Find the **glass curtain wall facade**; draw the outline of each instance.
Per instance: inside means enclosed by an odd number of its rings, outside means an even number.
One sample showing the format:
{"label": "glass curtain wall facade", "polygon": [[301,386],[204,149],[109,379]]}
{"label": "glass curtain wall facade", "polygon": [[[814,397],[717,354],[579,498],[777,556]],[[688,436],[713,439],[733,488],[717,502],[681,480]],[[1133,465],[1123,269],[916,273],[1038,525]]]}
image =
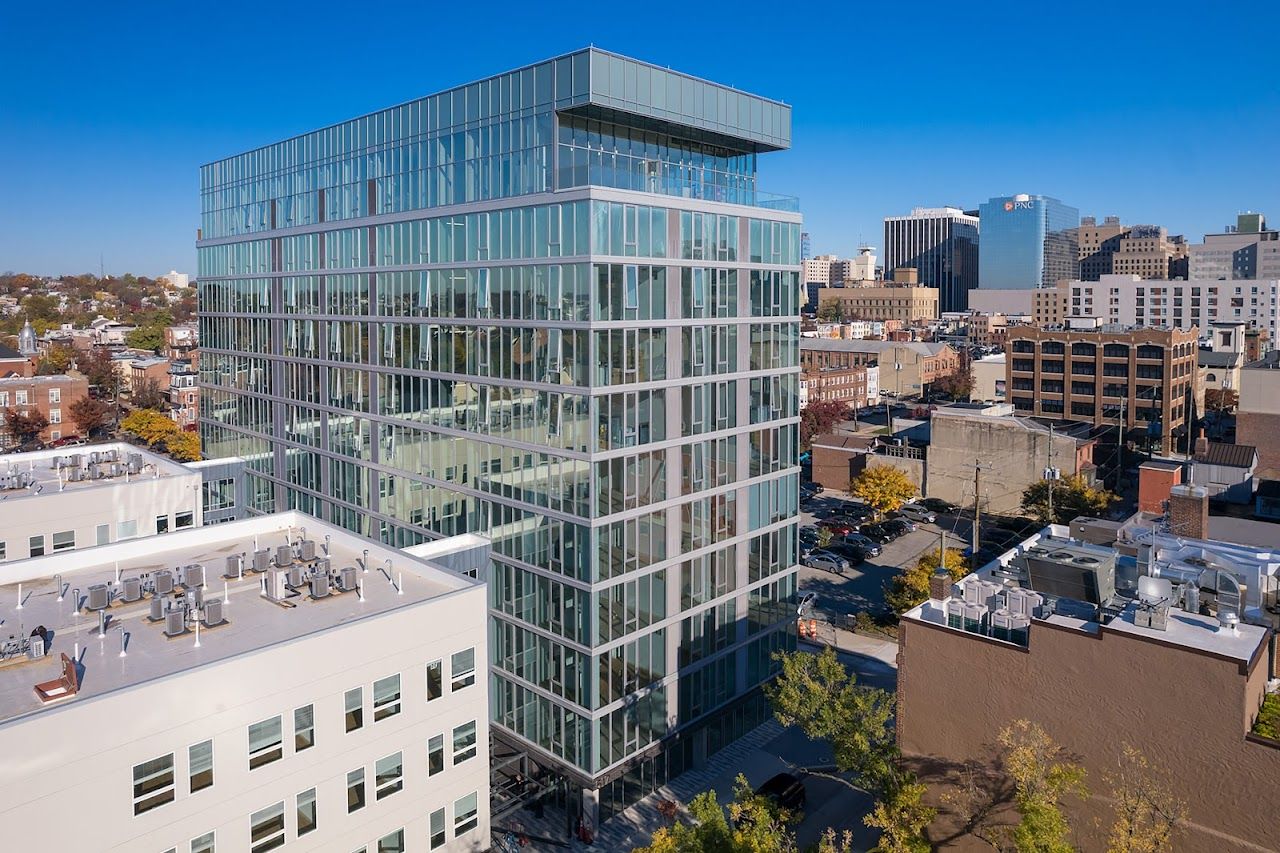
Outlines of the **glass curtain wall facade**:
{"label": "glass curtain wall facade", "polygon": [[887,278],[898,268],[913,268],[918,271],[919,283],[924,286],[937,288],[939,292],[939,311],[965,311],[968,306],[968,291],[978,286],[979,240],[979,218],[953,208],[916,208],[909,216],[886,217],[884,221],[885,269]]}
{"label": "glass curtain wall facade", "polygon": [[1028,289],[1054,286],[1058,280],[1074,280],[1079,278],[1078,231],[1080,220],[1079,210],[1050,197],[1021,194],[1009,197],[992,198],[979,207],[982,233],[979,254],[980,287],[984,289]]}
{"label": "glass curtain wall facade", "polygon": [[589,788],[621,777],[679,728],[690,730],[734,708],[774,671],[773,652],[795,646],[800,218],[794,201],[756,189],[757,157],[789,145],[790,110],[783,105],[592,48],[497,76],[207,165],[202,170],[202,232],[199,244],[202,434],[206,456],[246,458],[249,503],[259,513],[295,507],[398,547],[470,530],[491,537],[492,721],[503,733]]}

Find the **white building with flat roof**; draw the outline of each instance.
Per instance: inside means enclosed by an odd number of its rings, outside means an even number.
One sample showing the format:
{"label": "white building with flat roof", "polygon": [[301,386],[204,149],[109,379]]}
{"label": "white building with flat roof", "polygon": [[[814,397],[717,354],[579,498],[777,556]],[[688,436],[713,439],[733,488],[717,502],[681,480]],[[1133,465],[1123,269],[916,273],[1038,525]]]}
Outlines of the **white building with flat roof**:
{"label": "white building with flat roof", "polygon": [[153,535],[203,525],[202,472],[126,442],[43,450],[0,457],[0,563]]}
{"label": "white building with flat roof", "polygon": [[287,512],[26,560],[8,566],[0,592],[0,617],[11,636],[0,652],[0,783],[8,793],[0,807],[6,850],[130,850],[181,853],[261,853],[275,849],[397,852],[489,849],[486,598],[483,582],[467,575],[488,565],[488,540],[471,534],[439,540],[401,552],[299,513]]}
{"label": "white building with flat roof", "polygon": [[1279,330],[1276,301],[1280,295],[1280,279],[1184,280],[1142,279],[1133,275],[1103,275],[1099,281],[1071,281],[1068,286],[1068,316],[1091,316],[1101,318],[1104,322],[1135,326],[1167,327],[1188,330],[1193,326],[1205,332],[1214,322],[1240,322],[1267,330],[1275,341]]}

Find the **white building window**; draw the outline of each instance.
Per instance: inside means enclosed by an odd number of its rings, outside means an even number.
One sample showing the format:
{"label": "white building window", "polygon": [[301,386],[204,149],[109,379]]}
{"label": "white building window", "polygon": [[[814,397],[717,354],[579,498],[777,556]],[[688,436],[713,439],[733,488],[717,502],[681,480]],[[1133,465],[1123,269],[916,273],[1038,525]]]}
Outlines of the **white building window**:
{"label": "white building window", "polygon": [[375,681],[373,685],[373,721],[377,722],[395,715],[401,711],[401,697],[400,678],[399,673],[391,676]]}
{"label": "white building window", "polygon": [[347,774],[347,809],[350,814],[364,807],[365,799],[364,768],[359,768]]}
{"label": "white building window", "polygon": [[404,853],[405,849],[405,841],[404,830],[400,829],[383,837],[378,841],[377,848],[377,853]]}
{"label": "white building window", "polygon": [[454,833],[456,837],[476,828],[478,821],[478,801],[477,792],[473,792],[455,801],[454,806],[455,822]]}
{"label": "white building window", "polygon": [[295,752],[300,752],[315,745],[314,714],[314,705],[308,705],[294,710]]}
{"label": "white building window", "polygon": [[60,389],[54,388],[48,390],[48,402],[51,404],[55,404],[60,403]]}
{"label": "white building window", "polygon": [[61,411],[60,409],[50,409],[48,419],[50,424],[59,424],[62,422]]}
{"label": "white building window", "polygon": [[471,685],[475,683],[475,655],[474,648],[470,648],[451,655],[451,691],[456,691]]}
{"label": "white building window", "polygon": [[453,733],[453,759],[452,764],[456,765],[475,756],[477,739],[476,722],[472,721],[454,728]]}
{"label": "white building window", "polygon": [[260,853],[281,847],[285,842],[285,805],[283,801],[252,814],[250,819],[251,853]]}
{"label": "white building window", "polygon": [[426,673],[427,696],[426,697],[428,702],[441,697],[443,692],[442,683],[442,661],[438,660],[427,664]]}
{"label": "white building window", "polygon": [[429,819],[429,845],[430,849],[434,850],[443,846],[446,840],[446,822],[445,809],[441,808],[431,813]]}
{"label": "white building window", "polygon": [[194,515],[193,511],[181,511],[174,514],[174,523],[175,529],[180,529],[189,528],[194,526]]}
{"label": "white building window", "polygon": [[297,824],[297,835],[300,837],[317,829],[316,789],[312,788],[297,795],[296,800]]}
{"label": "white building window", "polygon": [[214,781],[213,770],[213,744],[211,739],[189,747],[189,792],[193,793],[212,786]]}
{"label": "white building window", "polygon": [[344,698],[345,716],[345,731],[349,733],[363,727],[363,707],[362,688],[358,687],[347,691]]}
{"label": "white building window", "polygon": [[116,526],[116,539],[121,540],[135,538],[137,535],[137,520],[119,521]]}
{"label": "white building window", "polygon": [[211,831],[191,840],[190,845],[190,849],[191,853],[215,853],[215,833]]}
{"label": "white building window", "polygon": [[75,531],[61,531],[52,534],[52,550],[55,552],[75,549],[76,545]]}
{"label": "white building window", "polygon": [[18,390],[15,392],[16,400],[16,404],[20,406],[27,405],[28,401],[28,392],[25,390]]}
{"label": "white building window", "polygon": [[172,753],[133,766],[133,813],[137,815],[174,801],[175,794],[174,767],[174,755]]}
{"label": "white building window", "polygon": [[398,752],[394,754],[377,760],[375,764],[375,799],[379,800],[401,790],[403,786],[403,766],[402,753]]}
{"label": "white building window", "polygon": [[255,769],[280,759],[283,755],[282,742],[282,720],[281,715],[249,725],[248,729],[249,751],[249,770]]}
{"label": "white building window", "polygon": [[428,750],[428,772],[429,776],[433,776],[443,771],[444,767],[444,736],[442,734],[434,736],[429,739]]}

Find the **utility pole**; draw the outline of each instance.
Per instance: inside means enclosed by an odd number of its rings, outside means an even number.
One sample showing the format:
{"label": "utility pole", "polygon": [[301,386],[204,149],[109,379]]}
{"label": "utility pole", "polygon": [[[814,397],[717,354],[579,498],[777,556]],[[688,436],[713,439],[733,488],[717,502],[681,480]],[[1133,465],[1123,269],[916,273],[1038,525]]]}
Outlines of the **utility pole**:
{"label": "utility pole", "polygon": [[1127,394],[1121,397],[1119,419],[1117,427],[1117,455],[1118,465],[1116,485],[1117,494],[1121,493],[1121,482],[1124,472],[1124,467],[1123,456],[1125,436],[1124,435],[1126,426],[1125,421],[1125,404],[1127,400]]}
{"label": "utility pole", "polygon": [[972,552],[975,556],[979,550],[980,544],[980,476],[981,466],[978,460],[975,459],[974,480],[974,517],[972,533]]}
{"label": "utility pole", "polygon": [[1053,467],[1053,450],[1054,428],[1052,422],[1049,425],[1049,438],[1047,458],[1047,465],[1044,474],[1044,478],[1048,485],[1048,509],[1049,523],[1052,524],[1054,519],[1053,510],[1053,502],[1054,488],[1057,477],[1057,473]]}

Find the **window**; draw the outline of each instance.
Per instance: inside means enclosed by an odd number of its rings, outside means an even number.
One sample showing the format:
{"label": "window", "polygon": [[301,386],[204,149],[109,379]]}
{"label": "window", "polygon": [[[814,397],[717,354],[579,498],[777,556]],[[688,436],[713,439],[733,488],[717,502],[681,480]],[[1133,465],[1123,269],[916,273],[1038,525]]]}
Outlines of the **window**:
{"label": "window", "polygon": [[60,409],[50,409],[49,412],[48,420],[50,424],[60,424],[62,421]]}
{"label": "window", "polygon": [[476,732],[476,722],[472,721],[457,727],[453,731],[453,765],[456,765],[475,756],[477,739]]}
{"label": "window", "polygon": [[43,556],[45,552],[45,540],[43,535],[36,535],[29,537],[29,557],[36,557]]}
{"label": "window", "polygon": [[365,807],[365,799],[364,768],[359,768],[347,774],[347,802],[348,814]]}
{"label": "window", "polygon": [[130,539],[137,536],[137,520],[129,520],[118,522],[116,528],[116,540]]}
{"label": "window", "polygon": [[109,544],[110,538],[110,524],[101,524],[96,526],[95,535],[97,545],[104,545]]}
{"label": "window", "polygon": [[446,840],[445,811],[443,808],[432,812],[429,817],[429,847],[433,850],[443,846]]}
{"label": "window", "polygon": [[20,406],[28,405],[28,393],[26,389],[16,390],[16,404]]}
{"label": "window", "polygon": [[427,702],[442,697],[442,661],[435,661],[427,664]]}
{"label": "window", "polygon": [[55,389],[49,389],[48,394],[48,402],[52,404],[60,403],[60,389],[53,388]]}
{"label": "window", "polygon": [[455,823],[454,833],[456,837],[477,827],[478,800],[477,793],[473,792],[455,801],[454,805]]}
{"label": "window", "polygon": [[475,683],[475,655],[474,648],[470,648],[453,654],[451,658],[451,691],[456,691],[471,685]]}
{"label": "window", "polygon": [[169,530],[169,515],[156,516],[156,530],[157,534],[167,533]]}
{"label": "window", "polygon": [[428,770],[429,776],[433,776],[443,771],[444,767],[444,736],[442,734],[434,736],[429,739],[428,750]]}
{"label": "window", "polygon": [[175,513],[175,528],[180,529],[194,527],[194,516],[193,511],[184,511]]}
{"label": "window", "polygon": [[55,552],[76,549],[75,531],[64,531],[52,533],[52,550]]}
{"label": "window", "polygon": [[362,688],[358,687],[345,692],[345,731],[349,733],[363,727],[363,707]]}
{"label": "window", "polygon": [[396,674],[374,682],[373,689],[373,721],[377,722],[399,713],[401,708],[400,675]]}
{"label": "window", "polygon": [[213,747],[211,739],[189,747],[189,792],[193,793],[212,786],[214,781],[213,772]]}
{"label": "window", "polygon": [[317,825],[316,794],[316,789],[312,788],[297,795],[296,800],[297,824],[297,836],[302,836],[316,829]]}
{"label": "window", "polygon": [[175,796],[174,755],[170,754],[135,765],[133,769],[133,814],[138,815],[173,801]]}
{"label": "window", "polygon": [[282,718],[277,716],[249,726],[248,734],[249,740],[249,769],[252,770],[281,758],[283,754],[282,745]]}
{"label": "window", "polygon": [[294,710],[295,752],[300,752],[315,745],[314,722],[314,710],[313,705],[308,705]]}
{"label": "window", "polygon": [[285,805],[283,801],[252,814],[250,819],[251,825],[251,853],[261,853],[283,846],[285,842]]}
{"label": "window", "polygon": [[214,853],[215,849],[215,832],[208,832],[190,841],[190,849],[191,853]]}
{"label": "window", "polygon": [[378,841],[377,848],[377,853],[405,853],[404,829],[400,829],[385,836]]}
{"label": "window", "polygon": [[375,764],[375,799],[379,800],[401,790],[403,786],[403,768],[402,753],[398,752],[378,760]]}

